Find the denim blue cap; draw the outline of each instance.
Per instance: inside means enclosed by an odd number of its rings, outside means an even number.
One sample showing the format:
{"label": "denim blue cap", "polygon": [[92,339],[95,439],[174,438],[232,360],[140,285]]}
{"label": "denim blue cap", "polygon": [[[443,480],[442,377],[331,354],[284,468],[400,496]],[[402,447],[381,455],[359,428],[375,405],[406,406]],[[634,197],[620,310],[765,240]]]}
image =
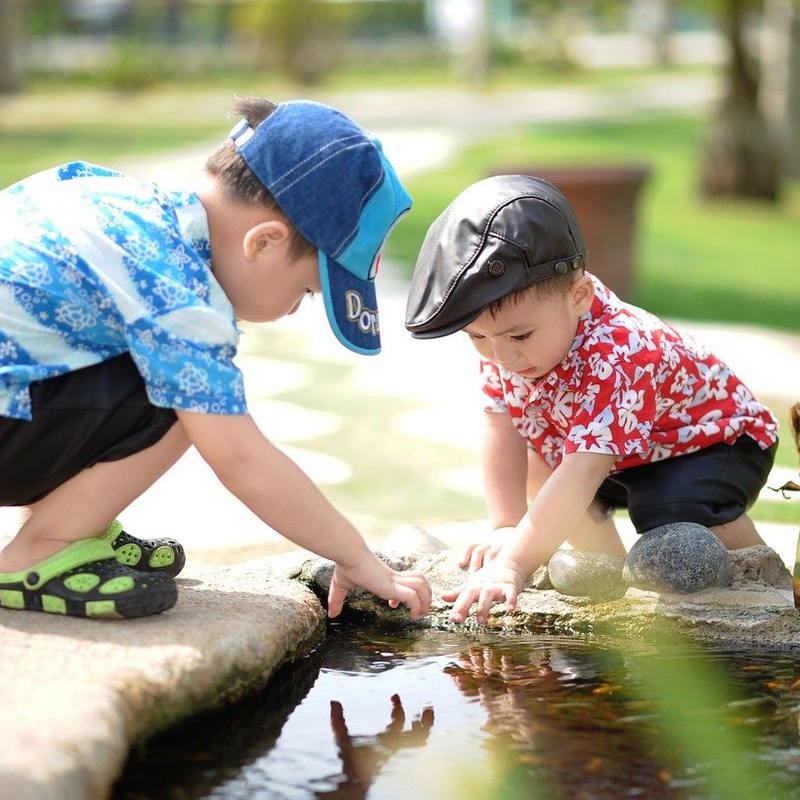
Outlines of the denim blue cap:
{"label": "denim blue cap", "polygon": [[392,227],[410,209],[412,201],[383,152],[379,141],[341,112],[320,103],[309,101],[289,101],[281,104],[253,130],[245,119],[231,132],[237,151],[300,233],[318,249],[321,286],[328,320],[339,341],[354,352],[370,355],[379,353],[381,348],[377,301],[374,283],[381,249]]}

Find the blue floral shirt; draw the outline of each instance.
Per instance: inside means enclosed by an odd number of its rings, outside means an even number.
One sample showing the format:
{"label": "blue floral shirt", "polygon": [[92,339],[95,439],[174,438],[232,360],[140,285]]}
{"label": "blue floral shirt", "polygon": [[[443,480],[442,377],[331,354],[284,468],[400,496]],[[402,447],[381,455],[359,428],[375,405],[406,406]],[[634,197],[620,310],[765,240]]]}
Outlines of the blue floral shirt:
{"label": "blue floral shirt", "polygon": [[247,413],[241,372],[233,363],[239,336],[232,306],[211,272],[207,217],[198,196],[192,192],[170,191],[85,162],[74,162],[38,174],[0,191],[0,416],[31,419],[29,384],[107,360],[129,351],[143,377],[150,400],[156,406],[218,414]]}

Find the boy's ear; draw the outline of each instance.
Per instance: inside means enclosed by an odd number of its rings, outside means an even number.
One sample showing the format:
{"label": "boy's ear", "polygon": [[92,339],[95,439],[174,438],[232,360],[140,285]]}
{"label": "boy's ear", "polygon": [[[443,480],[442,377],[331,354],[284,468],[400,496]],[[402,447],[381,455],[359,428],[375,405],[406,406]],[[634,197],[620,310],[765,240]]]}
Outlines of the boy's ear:
{"label": "boy's ear", "polygon": [[257,224],[246,232],[243,241],[243,247],[245,255],[248,260],[253,261],[270,247],[286,242],[290,237],[289,226],[280,219],[271,219]]}
{"label": "boy's ear", "polygon": [[574,306],[580,316],[590,310],[594,297],[594,285],[591,278],[585,274],[575,280],[570,288]]}

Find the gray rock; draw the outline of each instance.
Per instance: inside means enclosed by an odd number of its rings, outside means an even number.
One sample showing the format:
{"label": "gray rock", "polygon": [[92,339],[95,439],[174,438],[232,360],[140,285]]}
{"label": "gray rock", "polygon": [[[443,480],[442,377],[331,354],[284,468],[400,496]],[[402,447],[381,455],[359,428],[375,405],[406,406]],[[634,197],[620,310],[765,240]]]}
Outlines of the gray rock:
{"label": "gray rock", "polygon": [[[411,623],[407,609],[402,605],[395,609],[391,608],[385,600],[363,589],[355,588],[348,593],[344,610],[345,614],[354,614],[370,617],[378,617],[388,622],[403,626]],[[321,557],[313,556],[302,564],[294,577],[313,591],[325,607],[327,607],[327,597],[334,570],[334,562]],[[375,550],[375,555],[391,568],[397,570],[403,570],[409,567],[407,560],[402,560],[395,554]]]}
{"label": "gray rock", "polygon": [[[622,598],[602,600],[568,595],[546,588],[528,588],[519,595],[517,608],[510,613],[504,603],[493,604],[485,627],[476,625],[473,609],[466,623],[455,628],[471,634],[482,628],[505,631],[533,629],[560,632],[601,632],[638,641],[664,642],[665,633],[690,641],[742,646],[800,648],[800,614],[794,607],[791,590],[761,583],[760,578],[781,570],[774,568],[779,556],[769,547],[762,546],[729,552],[735,575],[742,577],[740,585],[713,587],[694,594],[663,594],[630,587]],[[420,557],[414,566],[425,573],[432,585],[434,601],[431,614],[419,623],[446,630],[455,629],[449,621],[449,604],[438,599],[443,591],[457,587],[467,578],[467,572],[459,567],[460,550],[452,550]],[[385,604],[375,611],[382,617],[386,608]]]}
{"label": "gray rock", "polygon": [[620,598],[626,593],[627,586],[622,579],[622,569],[625,559],[621,557],[575,549],[559,549],[551,558],[547,566],[548,575],[553,588],[560,593],[571,596],[605,599]]}
{"label": "gray rock", "polygon": [[649,591],[668,593],[688,594],[710,588],[730,585],[732,578],[732,566],[729,553],[720,540],[706,527],[693,523],[676,523],[656,528],[641,535],[631,548],[623,568],[623,580],[630,586]]}
{"label": "gray rock", "polygon": [[792,574],[776,552],[771,548],[765,545],[758,545],[740,549],[730,552],[732,567],[732,589],[753,584],[791,591],[793,590]]}
{"label": "gray rock", "polygon": [[404,561],[414,561],[422,554],[433,554],[448,549],[448,545],[422,527],[409,524],[397,527],[390,532],[384,544],[384,549]]}

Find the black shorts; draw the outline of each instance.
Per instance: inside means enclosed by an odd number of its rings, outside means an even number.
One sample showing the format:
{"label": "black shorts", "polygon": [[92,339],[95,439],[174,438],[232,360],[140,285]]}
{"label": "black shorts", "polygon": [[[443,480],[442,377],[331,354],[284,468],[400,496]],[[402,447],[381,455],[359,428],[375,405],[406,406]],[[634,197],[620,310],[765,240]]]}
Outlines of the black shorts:
{"label": "black shorts", "polygon": [[751,437],[744,435],[731,445],[720,443],[693,453],[663,460],[613,473],[601,484],[597,496],[611,508],[626,508],[638,534],[665,524],[680,522],[692,522],[711,527],[728,523],[738,518],[751,507],[768,478],[774,459],[777,443],[768,449],[762,449]]}
{"label": "black shorts", "polygon": [[60,376],[31,384],[32,420],[28,421],[0,416],[0,506],[22,506],[37,501],[57,487],[95,463],[122,459],[158,442],[177,420],[174,410],[153,406],[147,396],[143,379],[127,353],[104,362]]}

